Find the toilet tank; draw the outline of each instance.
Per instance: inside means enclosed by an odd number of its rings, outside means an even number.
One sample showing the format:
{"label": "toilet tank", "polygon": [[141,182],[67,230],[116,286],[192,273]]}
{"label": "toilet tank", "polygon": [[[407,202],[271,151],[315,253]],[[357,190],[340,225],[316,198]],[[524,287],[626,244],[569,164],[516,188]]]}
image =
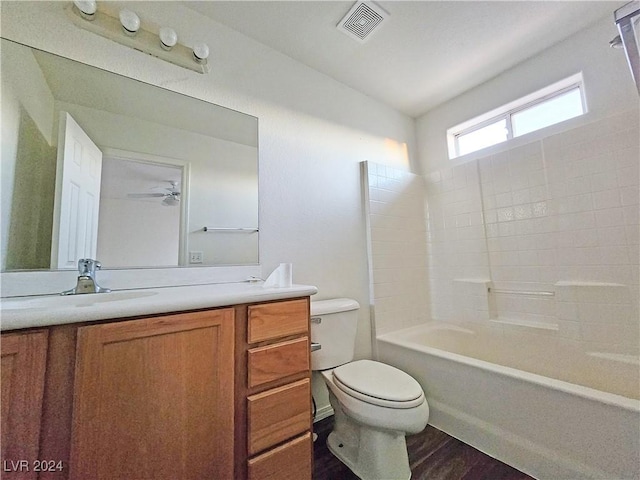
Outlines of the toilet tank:
{"label": "toilet tank", "polygon": [[323,370],[336,367],[349,362],[353,360],[357,327],[359,303],[355,300],[346,298],[311,301],[311,341],[320,344],[322,348],[311,353],[312,370]]}

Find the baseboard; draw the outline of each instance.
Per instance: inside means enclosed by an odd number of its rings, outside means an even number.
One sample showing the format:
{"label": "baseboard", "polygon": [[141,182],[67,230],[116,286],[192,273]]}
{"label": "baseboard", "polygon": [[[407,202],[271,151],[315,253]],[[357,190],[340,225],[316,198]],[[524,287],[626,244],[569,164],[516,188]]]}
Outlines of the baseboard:
{"label": "baseboard", "polygon": [[314,419],[314,423],[322,420],[334,414],[334,412],[330,404],[325,406],[320,408],[316,411],[316,415]]}

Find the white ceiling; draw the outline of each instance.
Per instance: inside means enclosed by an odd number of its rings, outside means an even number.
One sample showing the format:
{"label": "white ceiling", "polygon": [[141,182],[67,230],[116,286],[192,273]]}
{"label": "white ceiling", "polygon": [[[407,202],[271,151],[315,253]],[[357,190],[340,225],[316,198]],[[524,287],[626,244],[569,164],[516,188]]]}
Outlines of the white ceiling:
{"label": "white ceiling", "polygon": [[352,1],[186,1],[188,7],[242,33],[382,102],[415,117],[512,67],[606,16],[610,16],[613,26],[613,12],[626,1],[382,1],[376,2],[390,15],[366,43],[361,44],[336,29],[337,24],[353,5]]}

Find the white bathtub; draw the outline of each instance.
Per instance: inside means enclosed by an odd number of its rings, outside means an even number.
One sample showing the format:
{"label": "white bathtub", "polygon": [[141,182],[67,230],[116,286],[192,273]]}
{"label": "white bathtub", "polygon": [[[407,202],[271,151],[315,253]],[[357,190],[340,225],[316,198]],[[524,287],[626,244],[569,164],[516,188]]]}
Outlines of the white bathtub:
{"label": "white bathtub", "polygon": [[424,388],[431,410],[429,424],[539,479],[640,479],[640,378],[637,357],[626,352],[579,352],[540,336],[540,341],[519,342],[518,337],[498,338],[489,330],[474,331],[471,327],[432,323],[379,336],[377,346],[379,360],[398,367],[415,377]]}

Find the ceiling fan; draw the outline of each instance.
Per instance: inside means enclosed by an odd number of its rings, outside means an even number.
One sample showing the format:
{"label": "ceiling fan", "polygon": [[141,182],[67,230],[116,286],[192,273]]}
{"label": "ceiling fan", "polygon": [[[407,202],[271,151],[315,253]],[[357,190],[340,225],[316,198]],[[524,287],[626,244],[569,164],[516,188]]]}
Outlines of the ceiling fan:
{"label": "ceiling fan", "polygon": [[155,193],[129,193],[127,196],[131,198],[162,198],[161,204],[164,206],[177,206],[180,201],[180,197],[181,193],[178,186],[178,182],[169,180],[164,181],[170,184],[170,187],[152,187],[155,188],[161,188],[166,191],[163,193],[159,192]]}

